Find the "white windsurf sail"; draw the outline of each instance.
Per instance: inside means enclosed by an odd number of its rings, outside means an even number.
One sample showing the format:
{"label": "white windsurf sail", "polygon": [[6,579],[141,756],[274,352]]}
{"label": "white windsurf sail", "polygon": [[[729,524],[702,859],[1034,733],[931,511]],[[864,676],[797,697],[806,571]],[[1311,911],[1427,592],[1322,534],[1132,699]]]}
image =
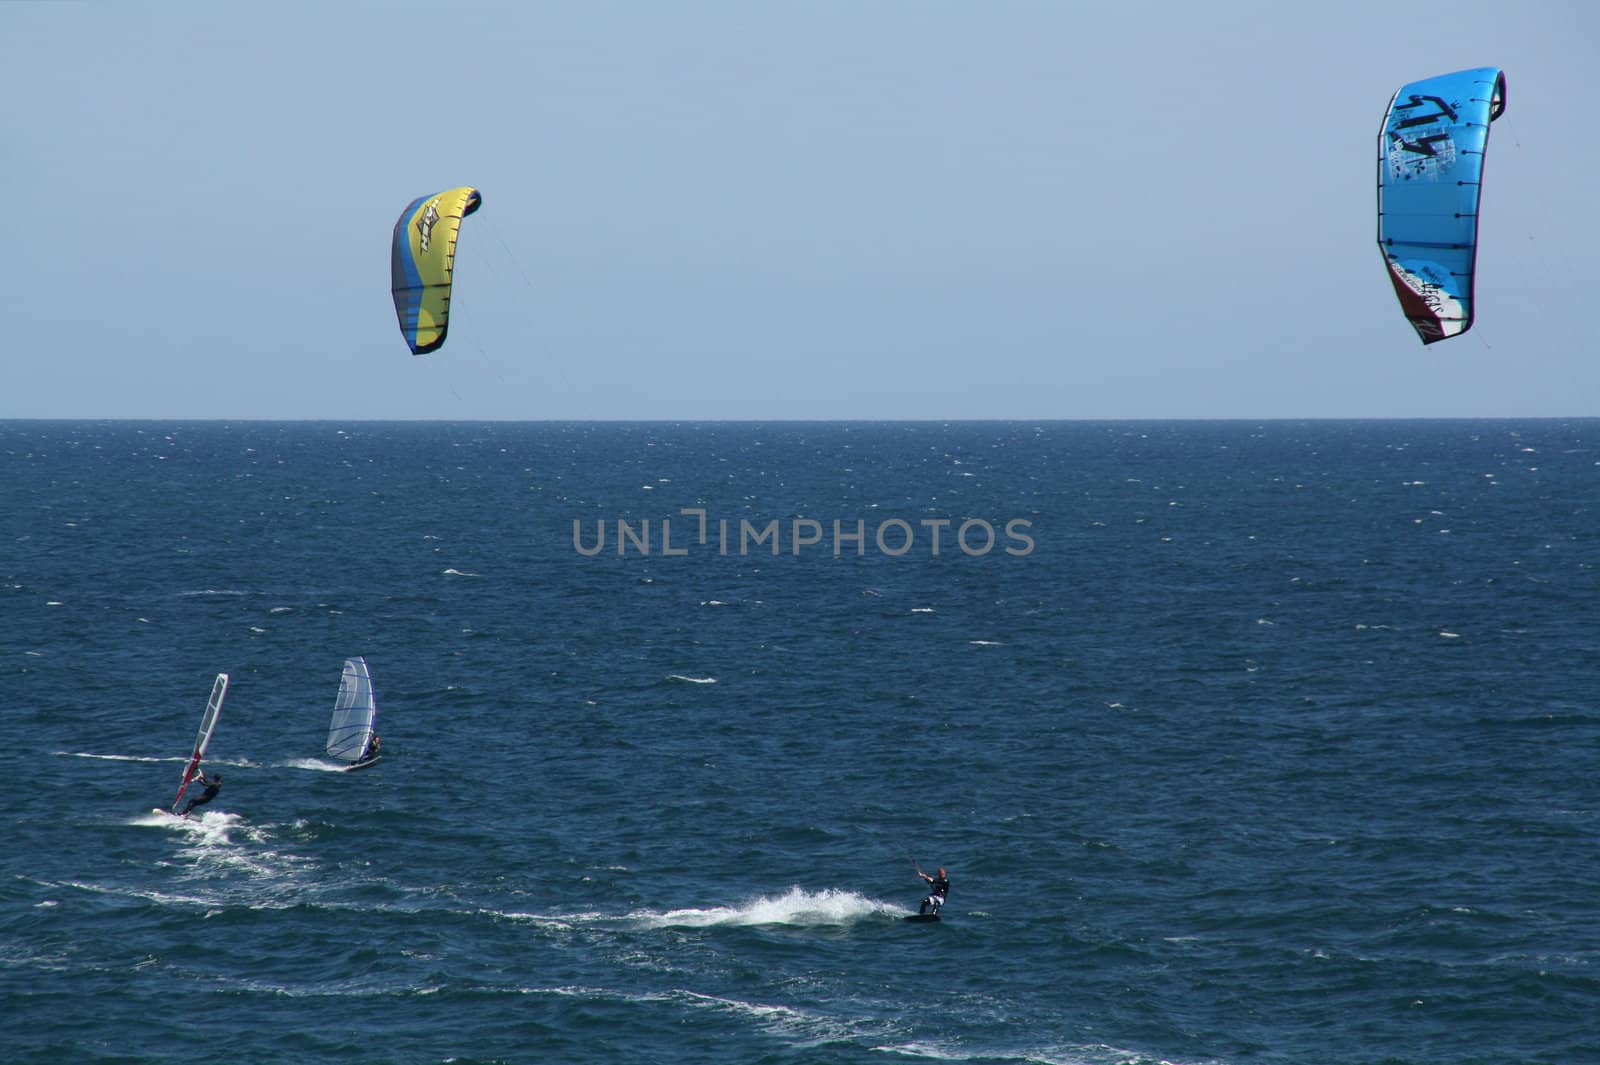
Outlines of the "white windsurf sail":
{"label": "white windsurf sail", "polygon": [[180,787],[171,809],[176,812],[184,794],[194,777],[214,731],[230,678],[226,673],[218,673],[201,722],[191,757],[186,767]]}
{"label": "white windsurf sail", "polygon": [[371,678],[364,657],[355,657],[345,661],[340,687],[330,725],[326,750],[330,758],[353,764],[358,762],[367,751],[372,736],[376,710]]}

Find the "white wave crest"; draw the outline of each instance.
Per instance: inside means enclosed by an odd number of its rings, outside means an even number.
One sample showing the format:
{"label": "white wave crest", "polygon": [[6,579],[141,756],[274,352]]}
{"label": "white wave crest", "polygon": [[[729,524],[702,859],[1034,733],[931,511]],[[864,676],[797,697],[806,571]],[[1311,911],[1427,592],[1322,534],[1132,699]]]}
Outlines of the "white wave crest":
{"label": "white wave crest", "polygon": [[631,919],[657,927],[703,927],[723,925],[740,926],[782,924],[809,925],[840,925],[867,918],[905,913],[900,908],[865,897],[855,892],[833,889],[811,892],[797,886],[780,896],[760,898],[735,906],[681,909],[658,913],[639,911],[628,915]]}
{"label": "white wave crest", "polygon": [[230,831],[245,824],[241,815],[220,811],[204,811],[188,816],[182,816],[157,808],[135,818],[131,823],[136,825],[159,827],[181,831],[196,839],[198,843],[228,844]]}
{"label": "white wave crest", "polygon": [[296,758],[274,764],[274,768],[291,768],[322,772],[343,772],[348,766],[342,763],[337,763],[315,758]]}

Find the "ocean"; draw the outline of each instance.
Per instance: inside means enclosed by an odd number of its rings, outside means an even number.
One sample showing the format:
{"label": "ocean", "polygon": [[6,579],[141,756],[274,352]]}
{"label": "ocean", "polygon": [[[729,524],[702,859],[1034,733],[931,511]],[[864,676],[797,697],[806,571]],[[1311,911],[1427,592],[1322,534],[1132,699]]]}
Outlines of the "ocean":
{"label": "ocean", "polygon": [[[354,423],[0,422],[0,792],[7,828],[0,880],[0,1057],[9,1062],[315,1062],[870,1065],[919,1060],[985,1065],[1448,1065],[1600,1062],[1600,420],[1503,421],[1000,423]],[[323,750],[344,658],[365,655],[377,690],[383,761],[340,774]],[[167,816],[216,673],[232,680],[205,766],[227,778],[216,800],[185,820]],[[940,923],[910,923],[930,871],[944,866],[952,885]]]}

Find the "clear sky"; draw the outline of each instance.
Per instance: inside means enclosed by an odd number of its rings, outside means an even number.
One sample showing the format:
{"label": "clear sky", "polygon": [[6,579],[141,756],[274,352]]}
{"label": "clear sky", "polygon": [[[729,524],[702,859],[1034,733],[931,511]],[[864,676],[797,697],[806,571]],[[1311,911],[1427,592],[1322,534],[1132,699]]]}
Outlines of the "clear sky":
{"label": "clear sky", "polygon": [[[584,0],[460,4],[0,2],[1,184],[8,198],[0,417],[297,419],[1260,418],[1600,415],[1600,142],[1593,108],[1600,67],[1600,2],[1180,2]],[[1509,107],[1490,137],[1482,214],[1476,326],[1467,335],[1424,348],[1400,312],[1375,243],[1376,131],[1401,83],[1476,65],[1506,69]],[[462,225],[450,339],[438,354],[411,357],[397,328],[388,287],[393,222],[412,198],[462,183],[480,188],[484,207]]]}

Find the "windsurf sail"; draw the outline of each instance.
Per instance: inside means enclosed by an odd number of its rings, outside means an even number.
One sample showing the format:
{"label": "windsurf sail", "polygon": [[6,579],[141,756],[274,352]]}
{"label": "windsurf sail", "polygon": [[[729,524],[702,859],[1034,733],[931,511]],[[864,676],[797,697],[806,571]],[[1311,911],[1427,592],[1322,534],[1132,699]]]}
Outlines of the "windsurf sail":
{"label": "windsurf sail", "polygon": [[184,794],[194,777],[214,731],[230,678],[226,673],[218,673],[201,722],[191,757],[184,772],[181,785],[172,805],[173,812],[177,811]]}
{"label": "windsurf sail", "polygon": [[446,337],[453,279],[454,257],[461,220],[478,209],[483,199],[476,188],[458,187],[413,200],[405,209],[394,226],[391,261],[391,291],[400,329],[414,356],[434,351],[442,346]]}
{"label": "windsurf sail", "polygon": [[1460,71],[1406,84],[1392,98],[1379,133],[1378,196],[1378,239],[1401,309],[1426,345],[1465,333],[1473,324],[1475,271],[1481,183],[1490,123],[1505,111],[1507,82],[1500,68],[1486,67]]}
{"label": "windsurf sail", "polygon": [[331,758],[353,764],[361,760],[372,738],[376,709],[371,679],[364,656],[345,660],[340,687],[330,725],[326,751]]}

